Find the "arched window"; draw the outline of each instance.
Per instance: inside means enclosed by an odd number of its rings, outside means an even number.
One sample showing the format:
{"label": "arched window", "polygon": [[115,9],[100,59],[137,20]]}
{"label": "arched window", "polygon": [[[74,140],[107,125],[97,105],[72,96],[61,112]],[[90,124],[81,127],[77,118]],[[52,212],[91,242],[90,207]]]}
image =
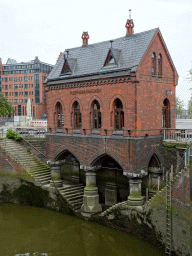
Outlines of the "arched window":
{"label": "arched window", "polygon": [[168,99],[166,98],[163,103],[162,110],[162,127],[165,128],[170,128],[170,104]]}
{"label": "arched window", "polygon": [[115,123],[114,127],[115,126],[114,128],[116,129],[120,129],[124,128],[124,116],[123,107],[122,103],[120,99],[116,99],[114,102],[114,122],[115,120],[114,125]]}
{"label": "arched window", "polygon": [[101,117],[100,106],[97,100],[94,100],[93,103],[92,107],[93,109],[93,127],[94,129],[98,129],[101,128]]}
{"label": "arched window", "polygon": [[152,55],[151,65],[153,66],[151,66],[152,70],[152,75],[155,75],[156,71],[156,56],[154,52]]}
{"label": "arched window", "polygon": [[81,117],[80,106],[78,102],[76,101],[75,100],[74,107],[74,128],[77,129],[81,128],[82,122]]}
{"label": "arched window", "polygon": [[158,56],[158,76],[162,76],[162,56],[160,53]]}
{"label": "arched window", "polygon": [[62,128],[64,125],[64,115],[62,110],[62,106],[60,102],[57,102],[56,107],[56,127],[58,128]]}

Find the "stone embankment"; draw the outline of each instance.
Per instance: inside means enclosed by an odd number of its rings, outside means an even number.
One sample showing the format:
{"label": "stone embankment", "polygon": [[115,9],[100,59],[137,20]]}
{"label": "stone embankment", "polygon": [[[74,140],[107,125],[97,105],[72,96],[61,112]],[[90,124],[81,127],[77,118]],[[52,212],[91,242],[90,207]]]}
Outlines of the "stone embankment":
{"label": "stone embankment", "polygon": [[[106,212],[101,213],[99,218],[101,222],[103,221],[108,223],[108,225],[118,229],[123,230],[127,232],[135,234],[145,239],[154,243],[163,249],[165,246],[167,233],[166,224],[166,187],[165,187],[142,206],[137,206],[133,207],[129,206],[127,202],[123,202],[115,205],[105,211]],[[172,255],[190,256],[190,227],[191,223],[190,212],[189,180],[189,169],[187,168],[177,174],[171,182],[172,188],[172,201],[172,210],[171,214],[172,228],[171,232],[172,242]],[[185,183],[184,185],[183,180]]]}

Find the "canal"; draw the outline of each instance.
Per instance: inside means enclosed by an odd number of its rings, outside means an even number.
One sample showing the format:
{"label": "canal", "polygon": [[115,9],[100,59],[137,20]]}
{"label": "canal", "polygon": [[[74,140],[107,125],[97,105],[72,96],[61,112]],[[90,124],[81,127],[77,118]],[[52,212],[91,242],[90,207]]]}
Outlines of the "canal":
{"label": "canal", "polygon": [[165,255],[163,251],[160,250],[153,245],[134,236],[129,235],[125,233],[111,229],[70,216],[56,212],[40,208],[18,205],[0,203],[0,255],[7,256],[17,255],[18,256],[30,256],[34,255],[38,256],[42,255],[47,256],[69,256],[104,256],[102,255],[109,256],[136,256],[157,255],[155,256]]}

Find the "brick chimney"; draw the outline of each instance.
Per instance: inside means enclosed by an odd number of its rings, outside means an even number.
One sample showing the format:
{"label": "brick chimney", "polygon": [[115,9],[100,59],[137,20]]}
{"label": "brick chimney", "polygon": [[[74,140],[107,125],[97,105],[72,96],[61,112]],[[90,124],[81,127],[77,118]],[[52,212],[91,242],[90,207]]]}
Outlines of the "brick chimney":
{"label": "brick chimney", "polygon": [[58,62],[61,57],[63,53],[61,51],[58,57],[57,62]]}
{"label": "brick chimney", "polygon": [[131,19],[131,8],[129,11],[129,20],[128,18],[125,26],[127,29],[126,36],[130,36],[130,35],[134,34],[134,26],[133,19]]}
{"label": "brick chimney", "polygon": [[88,41],[89,37],[88,32],[83,32],[82,37],[83,42],[82,40],[82,46],[87,46],[88,45]]}

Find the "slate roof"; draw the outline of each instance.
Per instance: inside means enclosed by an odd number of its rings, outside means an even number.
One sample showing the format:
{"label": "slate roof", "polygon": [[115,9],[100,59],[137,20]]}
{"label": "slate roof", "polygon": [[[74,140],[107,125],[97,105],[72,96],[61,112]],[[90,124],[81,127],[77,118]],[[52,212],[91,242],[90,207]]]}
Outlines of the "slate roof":
{"label": "slate roof", "polygon": [[[108,54],[111,47],[111,42],[107,41],[102,42],[88,45],[84,47],[83,46],[75,48],[69,49],[69,54],[68,58],[72,59],[76,59],[76,64],[73,71],[71,75],[60,75],[64,64],[64,58],[63,54],[50,73],[47,78],[47,82],[50,80],[55,80],[59,79],[66,80],[72,79],[79,77],[84,77],[90,75],[97,75],[107,72],[107,68],[112,72],[117,72],[125,70],[129,70],[135,67],[134,70],[138,66],[150,44],[152,40],[159,28],[156,28],[151,30],[119,38],[113,40],[112,47],[113,52],[115,59],[118,59],[118,65],[114,65],[113,68],[109,67],[103,67]],[[67,56],[67,52],[64,52],[65,56]]]}

